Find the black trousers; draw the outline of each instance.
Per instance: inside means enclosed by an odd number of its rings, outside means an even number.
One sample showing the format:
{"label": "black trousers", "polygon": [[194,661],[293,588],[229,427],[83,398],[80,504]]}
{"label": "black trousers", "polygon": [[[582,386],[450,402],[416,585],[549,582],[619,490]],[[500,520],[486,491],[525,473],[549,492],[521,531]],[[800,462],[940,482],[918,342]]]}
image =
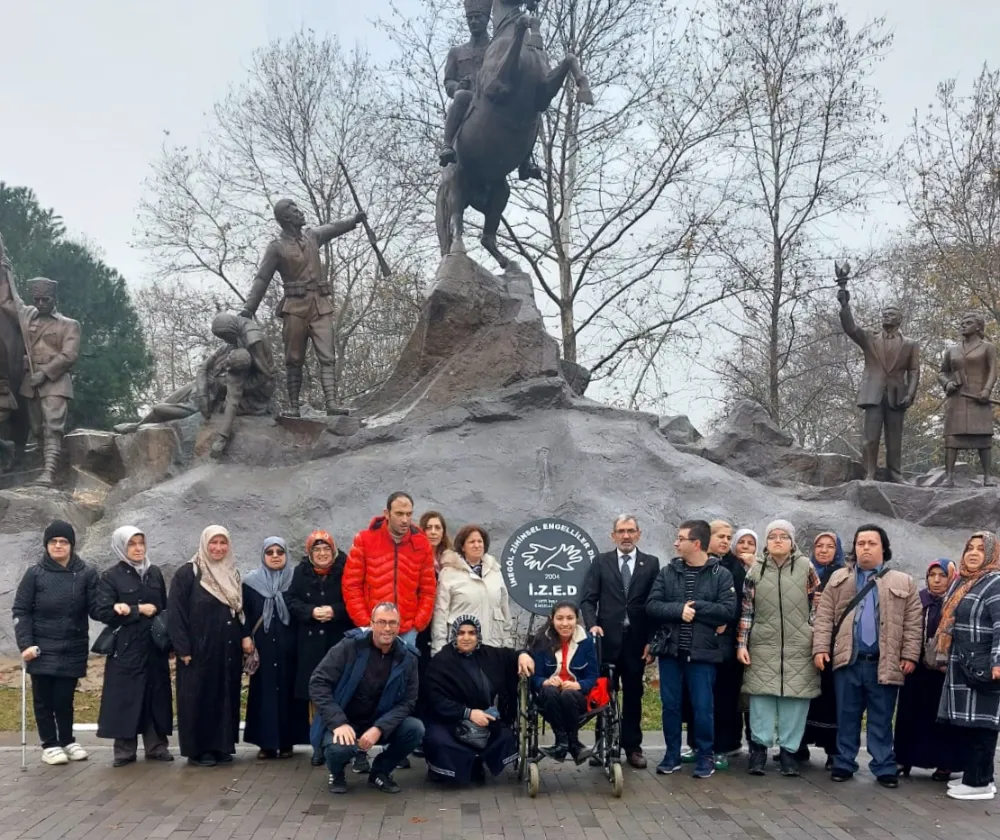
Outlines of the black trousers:
{"label": "black trousers", "polygon": [[73,729],[74,712],[73,705],[74,695],[78,682],[78,678],[41,675],[32,675],[33,707],[42,748],[64,747],[74,742]]}
{"label": "black trousers", "polygon": [[566,735],[571,743],[577,739],[581,717],[585,714],[587,705],[586,698],[582,692],[573,690],[561,691],[557,688],[552,686],[543,686],[538,695],[538,703],[542,716],[551,726],[556,735]]}
{"label": "black trousers", "polygon": [[967,750],[967,761],[962,780],[963,784],[972,787],[984,787],[993,783],[995,754],[998,740],[998,730],[976,727],[974,728],[964,728]]}
{"label": "black trousers", "polygon": [[615,664],[615,681],[621,688],[621,746],[625,753],[641,750],[642,740],[641,718],[642,714],[642,698],[644,690],[644,682],[645,662],[642,657],[642,645],[636,650],[629,646],[624,646]]}

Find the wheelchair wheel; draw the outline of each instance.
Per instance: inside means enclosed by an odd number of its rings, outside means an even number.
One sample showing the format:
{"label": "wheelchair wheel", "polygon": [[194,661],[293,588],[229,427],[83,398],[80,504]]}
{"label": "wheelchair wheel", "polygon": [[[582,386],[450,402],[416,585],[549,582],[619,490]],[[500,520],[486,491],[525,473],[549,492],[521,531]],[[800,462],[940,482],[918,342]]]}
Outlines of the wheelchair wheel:
{"label": "wheelchair wheel", "polygon": [[624,777],[621,763],[616,762],[611,765],[611,781],[613,793],[616,798],[621,798],[624,787]]}
{"label": "wheelchair wheel", "polygon": [[536,798],[539,791],[540,783],[540,776],[538,766],[534,761],[527,764],[527,792],[530,798]]}

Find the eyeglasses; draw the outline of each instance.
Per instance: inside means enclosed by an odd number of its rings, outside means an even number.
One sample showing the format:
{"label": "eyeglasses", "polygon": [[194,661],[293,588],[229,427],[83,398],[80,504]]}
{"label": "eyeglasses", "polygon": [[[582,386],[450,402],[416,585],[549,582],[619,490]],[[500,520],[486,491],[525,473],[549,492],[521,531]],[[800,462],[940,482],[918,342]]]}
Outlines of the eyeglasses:
{"label": "eyeglasses", "polygon": [[60,537],[56,537],[49,540],[49,545],[64,546],[62,547],[71,545],[70,541],[64,538]]}
{"label": "eyeglasses", "polygon": [[634,528],[628,529],[618,529],[614,532],[619,535],[635,535],[639,533],[638,529]]}
{"label": "eyeglasses", "polygon": [[699,540],[684,536],[678,536],[675,541],[675,543],[686,542],[684,541],[690,542],[694,542]]}
{"label": "eyeglasses", "polygon": [[278,547],[268,548],[265,552],[265,556],[282,556],[286,554],[285,549]]}
{"label": "eyeglasses", "polygon": [[790,536],[786,534],[782,533],[774,533],[767,536],[768,541],[785,542],[790,542],[792,541]]}
{"label": "eyeglasses", "polygon": [[382,629],[389,629],[398,627],[400,623],[399,620],[376,620],[372,622],[372,626]]}

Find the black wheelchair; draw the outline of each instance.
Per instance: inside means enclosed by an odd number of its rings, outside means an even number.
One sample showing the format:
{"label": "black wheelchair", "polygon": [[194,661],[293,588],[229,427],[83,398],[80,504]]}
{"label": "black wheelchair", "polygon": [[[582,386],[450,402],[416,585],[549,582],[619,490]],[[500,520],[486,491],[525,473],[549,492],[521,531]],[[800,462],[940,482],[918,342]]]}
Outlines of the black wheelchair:
{"label": "black wheelchair", "polygon": [[[614,797],[621,798],[624,788],[624,777],[621,758],[619,690],[615,680],[615,668],[613,663],[602,663],[600,637],[595,637],[601,678],[608,681],[608,702],[587,712],[580,720],[581,727],[595,721],[595,743],[590,765],[601,768],[611,785]],[[539,736],[545,725],[538,708],[527,678],[521,678],[519,686],[517,710],[513,726],[518,745],[518,758],[516,762],[517,781],[525,783],[529,797],[536,798],[540,787],[539,763],[546,758],[539,750]]]}

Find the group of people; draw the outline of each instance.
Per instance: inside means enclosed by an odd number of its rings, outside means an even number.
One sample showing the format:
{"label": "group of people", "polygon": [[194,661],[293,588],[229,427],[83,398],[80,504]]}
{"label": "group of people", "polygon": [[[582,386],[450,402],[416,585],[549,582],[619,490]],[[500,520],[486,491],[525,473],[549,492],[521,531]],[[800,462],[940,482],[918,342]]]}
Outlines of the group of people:
{"label": "group of people", "polygon": [[261,547],[261,566],[240,579],[226,528],[206,527],[195,555],[175,572],[168,591],[162,572],[147,557],[145,533],[125,525],[111,536],[115,563],[100,574],[77,555],[73,527],[56,520],[43,533],[44,555],[20,581],[13,607],[16,638],[32,682],[35,715],[46,764],[61,764],[88,758],[73,736],[73,693],[88,664],[88,618],[106,625],[94,648],[108,655],[97,735],[114,740],[113,763],[117,768],[135,761],[140,734],[147,760],[173,761],[167,738],[174,733],[169,660],[175,658],[179,753],[198,767],[231,762],[239,739],[241,676],[250,674],[243,740],[257,746],[260,760],[287,758],[297,745],[310,744],[314,766],[327,765],[331,793],[346,793],[348,764],[378,790],[397,792],[393,772],[420,752],[432,781],[463,784],[500,774],[519,755],[513,732],[519,678],[526,678],[555,739],[541,753],[556,761],[593,759],[578,733],[601,688],[597,644],[621,688],[621,744],[629,764],[644,769],[641,720],[645,668],[657,660],[666,752],[655,771],[668,776],[692,760],[696,777],[709,778],[747,745],[749,773],[765,774],[772,745],[782,775],[795,776],[811,745],[824,749],[834,782],[853,778],[865,718],[872,773],[887,788],[916,767],[932,769],[954,799],[993,798],[993,757],[1000,728],[1000,546],[994,534],[979,531],[968,540],[959,563],[931,562],[922,591],[908,574],[892,568],[889,536],[876,524],[858,527],[847,553],[835,532],[816,535],[809,558],[800,551],[792,523],[777,519],[759,536],[721,521],[688,520],[678,528],[674,558],[665,564],[638,548],[642,535],[635,515],[620,515],[612,526],[614,550],[598,556],[588,570],[579,602],[556,602],[541,632],[517,647],[508,596],[485,528],[468,524],[451,539],[443,515],[429,511],[414,525],[412,497],[397,491],[344,554],[326,530],[310,533],[301,562],[291,565],[285,539],[269,536]]}
{"label": "group of people", "polygon": [[[823,748],[832,781],[846,782],[855,776],[864,722],[871,770],[880,785],[893,789],[915,767],[933,769],[933,779],[948,783],[948,796],[961,800],[992,800],[994,755],[1000,723],[1000,549],[993,533],[976,532],[967,542],[957,565],[942,559],[929,564],[922,591],[910,575],[890,567],[892,551],[886,531],[873,523],[858,527],[846,556],[837,533],[818,533],[808,558],[799,549],[793,524],[780,518],[767,525],[762,545],[755,532],[720,521],[687,520],[677,531],[676,556],[653,576],[628,570],[629,563],[658,568],[657,560],[636,550],[640,529],[632,516],[615,523],[617,578],[595,563],[583,606],[594,633],[608,632],[593,604],[602,604],[631,639],[620,655],[639,664],[658,658],[666,754],[655,770],[667,776],[680,770],[685,759],[694,760],[694,776],[706,779],[741,751],[745,732],[749,774],[765,775],[772,745],[782,776],[796,776],[812,745]],[[623,745],[632,766],[646,766],[628,717],[635,714],[638,685],[625,679],[630,667],[623,658]],[[680,744],[684,718],[688,721],[688,754]],[[609,600],[602,590],[609,584],[620,591]],[[623,587],[627,604],[623,617],[619,605]]]}

